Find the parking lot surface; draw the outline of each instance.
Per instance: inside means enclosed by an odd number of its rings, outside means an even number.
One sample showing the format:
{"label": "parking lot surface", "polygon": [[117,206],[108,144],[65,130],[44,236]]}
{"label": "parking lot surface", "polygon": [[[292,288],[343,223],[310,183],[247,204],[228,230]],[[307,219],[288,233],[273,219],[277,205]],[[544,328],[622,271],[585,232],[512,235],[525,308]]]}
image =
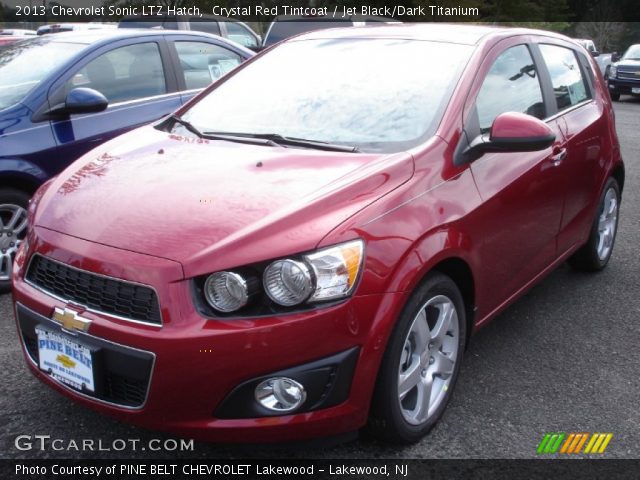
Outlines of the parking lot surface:
{"label": "parking lot surface", "polygon": [[405,447],[389,446],[361,439],[337,445],[311,443],[283,449],[271,446],[241,447],[195,443],[193,451],[153,451],[146,449],[115,451],[17,450],[14,439],[20,435],[49,435],[66,443],[73,440],[92,439],[110,446],[114,439],[140,439],[143,446],[151,439],[165,439],[170,437],[120,423],[79,406],[38,382],[28,371],[21,353],[14,322],[10,294],[0,298],[0,458],[170,458],[189,457],[212,458],[282,457],[321,458],[535,458],[537,445],[546,432],[612,432],[613,436],[604,457],[640,458],[640,347],[640,258],[638,254],[640,233],[640,100],[623,95],[622,102],[615,104],[617,126],[627,170],[616,248],[609,266],[597,275],[578,273],[563,265],[485,328],[473,337],[466,355],[453,399],[442,420],[427,437],[417,444]]}

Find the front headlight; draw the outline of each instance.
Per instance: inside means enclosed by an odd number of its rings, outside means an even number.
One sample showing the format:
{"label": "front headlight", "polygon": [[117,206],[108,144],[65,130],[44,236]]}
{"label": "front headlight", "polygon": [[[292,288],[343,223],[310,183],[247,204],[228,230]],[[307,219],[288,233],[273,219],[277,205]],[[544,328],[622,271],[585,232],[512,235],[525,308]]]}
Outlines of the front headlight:
{"label": "front headlight", "polygon": [[247,282],[241,275],[233,272],[218,272],[209,276],[205,282],[204,287],[204,296],[208,303],[215,309],[221,312],[226,313],[232,312],[238,310],[247,304],[249,297],[249,290]]}
{"label": "front headlight", "polygon": [[314,287],[314,283],[309,268],[305,263],[289,259],[276,261],[272,263],[265,269],[263,277],[264,287],[267,294],[275,303],[284,306],[293,306],[301,303],[307,299],[312,292]]}
{"label": "front headlight", "polygon": [[262,315],[277,312],[278,306],[290,307],[345,298],[352,294],[360,274],[363,262],[364,245],[362,240],[354,240],[318,250],[314,252],[276,260],[271,263],[240,267],[235,271],[217,272],[201,278],[200,283],[196,280],[207,303],[216,311],[225,314],[241,310],[248,315]]}
{"label": "front headlight", "polygon": [[293,306],[305,302],[323,301],[343,298],[350,294],[357,280],[361,265],[363,253],[363,244],[361,240],[355,240],[311,253],[303,256],[301,261],[290,259],[278,260],[270,264],[266,269],[263,276],[265,290],[270,298],[279,305],[286,306]]}
{"label": "front headlight", "polygon": [[361,240],[357,240],[318,251],[304,257],[313,269],[315,280],[315,290],[309,301],[331,300],[348,296],[354,288],[361,267],[363,255],[363,244]]}
{"label": "front headlight", "polygon": [[612,78],[616,78],[617,76],[617,66],[611,64],[609,72],[609,77]]}

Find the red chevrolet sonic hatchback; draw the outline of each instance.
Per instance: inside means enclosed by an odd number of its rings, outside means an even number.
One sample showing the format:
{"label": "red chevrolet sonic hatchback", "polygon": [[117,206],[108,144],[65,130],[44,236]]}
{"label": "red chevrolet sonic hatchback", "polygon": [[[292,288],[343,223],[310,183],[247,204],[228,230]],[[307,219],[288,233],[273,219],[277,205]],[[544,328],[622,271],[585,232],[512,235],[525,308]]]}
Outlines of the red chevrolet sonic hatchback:
{"label": "red chevrolet sonic hatchback", "polygon": [[566,37],[540,31],[442,25],[403,25],[319,31],[290,39],[230,73],[169,118],[124,135],[90,152],[38,191],[29,207],[30,231],[16,259],[13,275],[16,323],[29,367],[39,379],[81,404],[139,425],[202,439],[225,441],[291,440],[354,431],[366,425],[384,440],[415,442],[435,424],[449,403],[469,336],[566,259],[578,269],[597,271],[609,262],[615,238],[624,173],[610,99],[592,57]]}

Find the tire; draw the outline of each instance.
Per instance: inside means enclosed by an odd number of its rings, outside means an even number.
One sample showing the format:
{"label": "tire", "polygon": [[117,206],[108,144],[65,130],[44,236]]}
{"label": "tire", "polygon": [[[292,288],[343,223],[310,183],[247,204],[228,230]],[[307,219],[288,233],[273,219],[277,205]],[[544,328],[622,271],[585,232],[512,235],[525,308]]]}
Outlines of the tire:
{"label": "tire", "polygon": [[620,99],[620,93],[618,92],[610,92],[611,99],[614,101],[619,101]]}
{"label": "tire", "polygon": [[26,220],[27,216],[27,205],[31,196],[25,192],[17,189],[4,187],[0,189],[0,219],[2,222],[0,225],[0,293],[5,293],[11,290],[11,271],[13,260],[18,247],[21,242],[26,236],[27,228]]}
{"label": "tire", "polygon": [[[448,276],[435,272],[428,275],[424,282],[413,293],[398,320],[391,335],[379,372],[366,432],[378,439],[387,442],[408,444],[416,442],[429,432],[442,415],[451,397],[459,371],[466,339],[466,319],[463,298],[456,284]],[[425,402],[427,389],[431,379],[430,400]],[[447,326],[446,312],[451,312]]]}
{"label": "tire", "polygon": [[608,263],[612,254],[618,227],[620,200],[620,190],[617,181],[613,178],[609,178],[606,184],[600,199],[597,212],[591,228],[589,239],[569,260],[569,264],[577,270],[594,272],[602,270]]}

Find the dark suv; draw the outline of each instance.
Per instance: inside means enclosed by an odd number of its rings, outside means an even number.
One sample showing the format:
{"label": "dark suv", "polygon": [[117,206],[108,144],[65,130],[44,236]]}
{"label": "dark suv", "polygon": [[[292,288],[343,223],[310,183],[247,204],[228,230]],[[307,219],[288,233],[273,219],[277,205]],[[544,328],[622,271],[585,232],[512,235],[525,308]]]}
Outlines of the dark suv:
{"label": "dark suv", "polygon": [[608,86],[611,97],[615,101],[619,100],[621,94],[625,94],[640,95],[640,44],[635,44],[630,46],[621,58],[611,65],[608,78]]}

